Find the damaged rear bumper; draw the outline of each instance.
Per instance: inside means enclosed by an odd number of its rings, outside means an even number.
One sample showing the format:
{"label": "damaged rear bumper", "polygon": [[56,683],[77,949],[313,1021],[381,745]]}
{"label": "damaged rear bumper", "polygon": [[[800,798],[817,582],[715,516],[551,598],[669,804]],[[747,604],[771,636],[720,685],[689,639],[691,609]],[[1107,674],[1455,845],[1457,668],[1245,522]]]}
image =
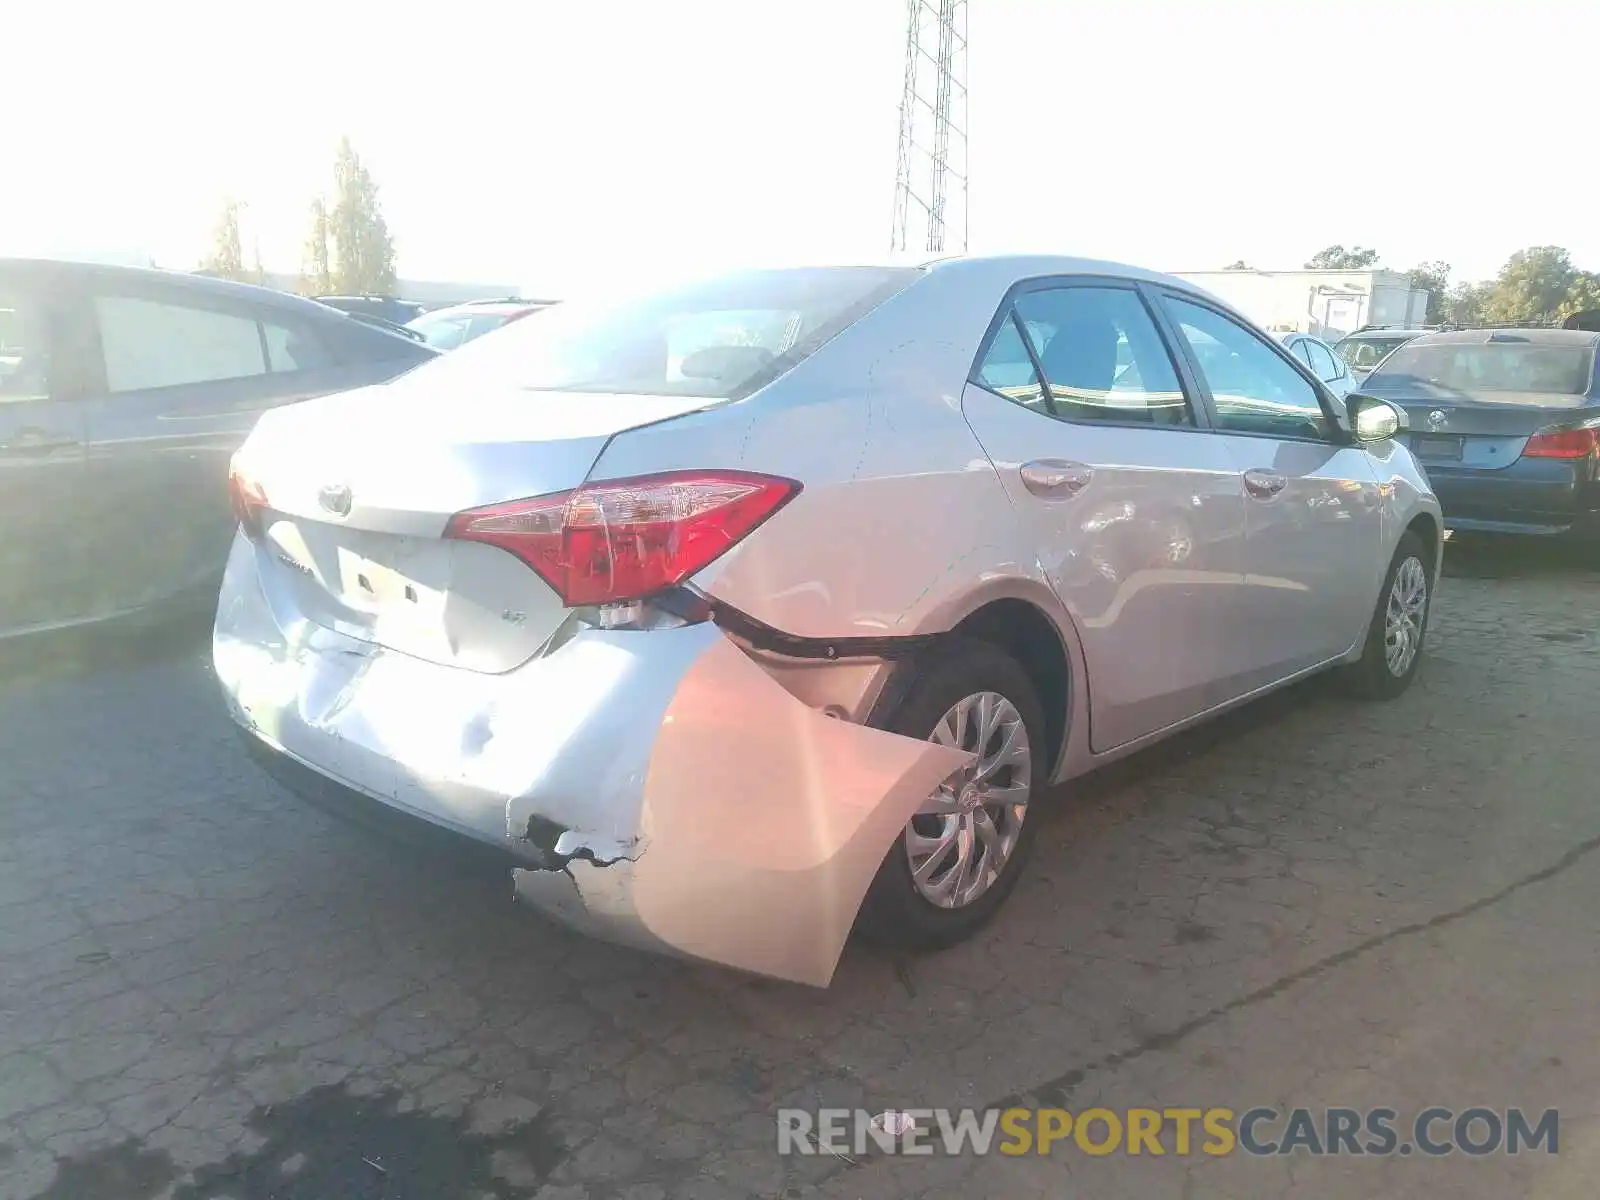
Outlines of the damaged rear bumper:
{"label": "damaged rear bumper", "polygon": [[821,987],[829,983],[865,892],[889,847],[923,799],[968,760],[963,752],[830,718],[799,702],[710,623],[641,632],[587,630],[504,676],[427,663],[282,616],[263,592],[250,545],[235,545],[218,610],[212,658],[231,713],[266,755],[279,755],[369,799],[492,848],[512,866],[517,897],[561,922],[608,940]]}

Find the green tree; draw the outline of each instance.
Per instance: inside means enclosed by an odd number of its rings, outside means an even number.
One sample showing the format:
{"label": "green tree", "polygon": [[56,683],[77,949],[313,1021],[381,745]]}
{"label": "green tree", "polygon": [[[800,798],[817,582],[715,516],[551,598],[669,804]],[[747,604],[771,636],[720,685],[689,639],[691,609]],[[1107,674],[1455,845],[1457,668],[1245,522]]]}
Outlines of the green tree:
{"label": "green tree", "polygon": [[1306,269],[1325,270],[1356,270],[1374,267],[1378,261],[1378,253],[1374,250],[1357,246],[1346,249],[1342,244],[1334,244],[1313,255],[1305,264]]}
{"label": "green tree", "polygon": [[1433,261],[1420,264],[1408,272],[1411,288],[1429,292],[1425,321],[1430,324],[1437,324],[1446,320],[1444,315],[1449,299],[1449,285],[1450,265],[1441,261]]}
{"label": "green tree", "polygon": [[393,291],[396,283],[396,251],[382,214],[375,182],[347,137],[341,140],[335,159],[333,204],[327,215],[333,250],[333,280],[336,290],[344,294],[387,294]]}
{"label": "green tree", "polygon": [[224,203],[213,232],[211,249],[201,264],[201,269],[209,274],[225,279],[242,280],[247,278],[243,257],[240,227],[240,214],[244,206],[238,200],[228,199]]}
{"label": "green tree", "polygon": [[303,252],[301,287],[303,293],[310,296],[327,295],[333,293],[333,278],[331,266],[331,233],[329,216],[325,201],[319,196],[312,201],[310,208],[310,224]]}
{"label": "green tree", "polygon": [[1441,322],[1446,323],[1472,326],[1484,323],[1484,309],[1490,285],[1463,281],[1451,287],[1444,297],[1440,310]]}
{"label": "green tree", "polygon": [[1537,246],[1518,251],[1511,256],[1490,288],[1484,303],[1484,316],[1489,322],[1500,323],[1548,321],[1557,318],[1583,274],[1574,268],[1567,250],[1556,246]]}
{"label": "green tree", "polygon": [[1557,317],[1563,320],[1577,313],[1600,308],[1600,274],[1584,271],[1578,271],[1562,304],[1557,311]]}

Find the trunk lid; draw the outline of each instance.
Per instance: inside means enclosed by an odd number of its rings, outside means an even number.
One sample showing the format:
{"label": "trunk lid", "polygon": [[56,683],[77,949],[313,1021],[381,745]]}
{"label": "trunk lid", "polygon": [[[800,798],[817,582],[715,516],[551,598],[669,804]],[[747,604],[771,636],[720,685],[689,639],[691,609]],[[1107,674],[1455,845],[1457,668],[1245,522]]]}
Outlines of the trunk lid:
{"label": "trunk lid", "polygon": [[1441,391],[1436,397],[1423,395],[1420,388],[1405,395],[1386,395],[1380,391],[1374,392],[1405,410],[1410,424],[1405,441],[1422,463],[1481,470],[1498,470],[1517,462],[1530,436],[1539,430],[1581,419],[1585,398],[1533,393],[1486,393],[1469,396]]}
{"label": "trunk lid", "polygon": [[300,619],[428,661],[488,672],[510,671],[538,652],[567,614],[558,596],[531,568],[497,547],[442,538],[450,516],[467,508],[574,489],[582,484],[607,441],[616,433],[708,407],[706,399],[507,390],[444,398],[431,388],[374,387],[273,410],[264,416],[238,456],[239,471],[261,485],[267,498],[262,560],[263,581],[285,627]]}

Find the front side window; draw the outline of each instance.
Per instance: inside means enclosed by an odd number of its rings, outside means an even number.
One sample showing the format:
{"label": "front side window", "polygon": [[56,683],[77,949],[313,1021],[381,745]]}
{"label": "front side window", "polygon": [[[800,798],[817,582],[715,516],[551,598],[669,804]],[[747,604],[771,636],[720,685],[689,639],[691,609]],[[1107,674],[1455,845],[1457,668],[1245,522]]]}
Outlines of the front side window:
{"label": "front side window", "polygon": [[1309,343],[1304,339],[1296,339],[1292,345],[1292,351],[1299,360],[1309,367],[1313,367]]}
{"label": "front side window", "polygon": [[0,403],[48,399],[50,392],[50,344],[48,323],[43,307],[19,288],[0,285]]}
{"label": "front side window", "polygon": [[1032,408],[1038,382],[1021,339],[1025,333],[1044,374],[1043,402],[1052,416],[1070,421],[1177,426],[1193,426],[1192,414],[1173,365],[1153,321],[1137,293],[1125,288],[1074,286],[1026,292],[1017,297],[1009,327],[1003,326],[978,372],[978,382]]}
{"label": "front side window", "polygon": [[1331,435],[1332,425],[1322,408],[1316,388],[1258,337],[1240,324],[1210,308],[1169,295],[1163,302],[1192,352],[1213,399],[1217,429],[1289,437],[1325,439]]}
{"label": "front side window", "polygon": [[234,313],[136,297],[102,296],[95,299],[108,391],[116,393],[195,384],[263,375],[268,370],[260,328],[255,320]]}
{"label": "front side window", "polygon": [[480,338],[406,376],[406,384],[494,385],[527,390],[741,399],[779,376],[922,274],[917,268],[803,268],[744,272],[679,287],[600,300],[565,302],[531,320],[513,322],[495,336]]}

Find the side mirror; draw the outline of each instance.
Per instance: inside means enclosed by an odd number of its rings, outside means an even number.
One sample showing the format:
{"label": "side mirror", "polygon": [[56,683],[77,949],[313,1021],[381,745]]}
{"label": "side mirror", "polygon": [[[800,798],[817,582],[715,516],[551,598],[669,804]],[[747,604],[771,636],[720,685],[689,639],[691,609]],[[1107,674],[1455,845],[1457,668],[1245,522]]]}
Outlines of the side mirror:
{"label": "side mirror", "polygon": [[1354,392],[1345,399],[1351,432],[1358,442],[1373,443],[1390,439],[1407,426],[1406,414],[1389,402],[1373,395]]}

